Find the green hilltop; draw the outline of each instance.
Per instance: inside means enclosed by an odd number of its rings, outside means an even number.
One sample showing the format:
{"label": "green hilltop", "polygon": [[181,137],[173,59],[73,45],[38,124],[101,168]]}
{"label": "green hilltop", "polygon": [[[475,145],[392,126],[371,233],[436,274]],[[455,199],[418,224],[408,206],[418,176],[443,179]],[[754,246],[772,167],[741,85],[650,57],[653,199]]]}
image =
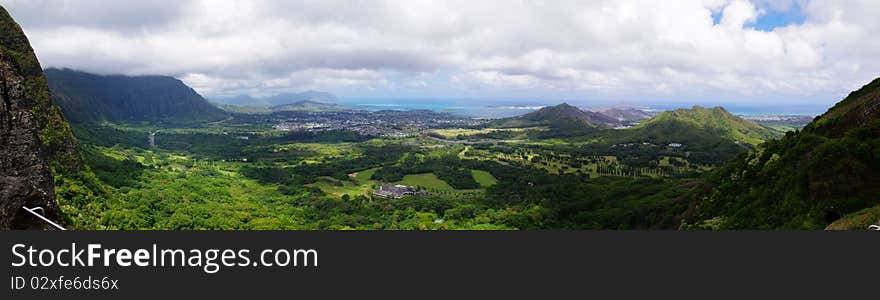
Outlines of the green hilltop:
{"label": "green hilltop", "polygon": [[[602,131],[599,136],[601,141],[607,145],[649,145],[640,147],[670,147],[691,160],[710,165],[718,165],[742,153],[752,149],[764,141],[781,136],[782,133],[736,116],[720,107],[709,109],[697,106],[690,109],[680,109],[664,112],[631,128]],[[638,156],[644,156],[650,153],[642,151]]]}
{"label": "green hilltop", "polygon": [[608,128],[616,126],[618,122],[615,118],[595,112],[582,110],[566,103],[562,103],[557,105],[544,107],[536,111],[521,116],[499,120],[497,126],[505,127],[550,126],[560,130],[564,130],[581,132],[585,129],[593,129]]}
{"label": "green hilltop", "polygon": [[558,105],[545,107],[537,111],[529,113],[520,117],[520,119],[536,122],[545,122],[550,123],[565,122],[580,123],[584,125],[596,127],[610,127],[618,121],[614,118],[590,111],[585,111],[566,103],[563,103]]}
{"label": "green hilltop", "polygon": [[736,116],[721,107],[716,107],[710,109],[695,105],[692,109],[678,109],[664,112],[636,126],[633,130],[649,134],[681,135],[680,140],[687,140],[692,138],[683,135],[694,133],[700,135],[705,135],[726,138],[753,146],[757,145],[767,140],[781,136],[780,132],[774,130]]}

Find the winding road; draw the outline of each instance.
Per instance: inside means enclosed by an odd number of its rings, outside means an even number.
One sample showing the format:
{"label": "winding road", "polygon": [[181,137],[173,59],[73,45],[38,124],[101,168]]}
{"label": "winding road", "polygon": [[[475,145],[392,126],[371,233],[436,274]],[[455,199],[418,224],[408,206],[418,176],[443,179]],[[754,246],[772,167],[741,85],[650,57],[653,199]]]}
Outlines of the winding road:
{"label": "winding road", "polygon": [[150,149],[151,148],[155,147],[155,135],[160,132],[157,130],[155,131],[150,133],[149,136],[148,141]]}

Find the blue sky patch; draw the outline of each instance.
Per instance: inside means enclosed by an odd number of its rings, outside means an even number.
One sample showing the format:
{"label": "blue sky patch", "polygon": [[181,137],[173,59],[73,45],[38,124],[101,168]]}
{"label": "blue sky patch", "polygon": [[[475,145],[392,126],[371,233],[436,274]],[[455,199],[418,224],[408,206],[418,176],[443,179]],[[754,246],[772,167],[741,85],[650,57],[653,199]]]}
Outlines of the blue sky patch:
{"label": "blue sky patch", "polygon": [[771,31],[779,27],[783,27],[794,24],[799,25],[804,23],[806,17],[802,9],[796,1],[788,11],[777,11],[773,10],[768,7],[762,7],[767,11],[758,17],[755,23],[755,29],[763,31]]}
{"label": "blue sky patch", "polygon": [[[784,11],[776,10],[766,4],[762,5],[759,5],[759,9],[763,9],[764,11],[757,19],[754,23],[749,23],[745,24],[745,27],[754,27],[756,30],[769,32],[774,30],[775,28],[784,27],[792,24],[797,25],[803,24],[806,18],[806,16],[799,3],[795,1],[788,10]],[[713,24],[716,25],[720,24],[723,14],[723,9],[712,13]]]}

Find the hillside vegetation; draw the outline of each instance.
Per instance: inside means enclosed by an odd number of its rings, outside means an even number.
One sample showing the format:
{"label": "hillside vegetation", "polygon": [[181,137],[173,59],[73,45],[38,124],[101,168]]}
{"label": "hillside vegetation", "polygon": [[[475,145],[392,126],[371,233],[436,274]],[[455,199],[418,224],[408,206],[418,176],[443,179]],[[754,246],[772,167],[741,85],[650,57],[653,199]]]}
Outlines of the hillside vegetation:
{"label": "hillside vegetation", "polygon": [[821,229],[840,218],[880,204],[880,133],[880,78],[851,94],[801,131],[788,133],[781,139],[768,141],[755,151],[742,155],[711,174],[699,192],[693,194],[694,209],[684,215],[693,228],[752,229]]}
{"label": "hillside vegetation", "polygon": [[725,138],[755,146],[767,140],[781,136],[780,132],[774,130],[736,116],[721,107],[717,107],[709,109],[699,106],[695,106],[690,109],[678,109],[664,112],[638,125],[634,130],[640,130],[647,134],[653,134],[680,135],[682,140],[690,138],[683,136],[694,130],[677,130],[689,127],[700,131],[705,135]]}

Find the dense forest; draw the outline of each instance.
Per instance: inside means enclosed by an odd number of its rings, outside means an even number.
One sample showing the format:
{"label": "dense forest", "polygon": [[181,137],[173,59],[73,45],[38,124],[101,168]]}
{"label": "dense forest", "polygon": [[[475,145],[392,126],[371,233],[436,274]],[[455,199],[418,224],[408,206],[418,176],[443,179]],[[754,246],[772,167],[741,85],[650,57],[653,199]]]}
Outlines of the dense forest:
{"label": "dense forest", "polygon": [[[880,78],[853,93],[800,131],[787,133],[783,138],[766,142],[755,151],[743,154],[709,175],[698,193],[692,195],[698,205],[689,215],[693,228],[752,229],[822,229],[841,218],[844,229],[864,228],[871,223],[878,221],[875,207],[880,204],[880,143],[880,113],[877,108],[880,98]],[[844,216],[859,215],[862,210],[874,212],[875,218],[866,218],[856,222]]]}
{"label": "dense forest", "polygon": [[[432,139],[378,139],[343,131],[273,133],[259,128],[163,128],[98,124],[76,124],[74,129],[91,172],[73,176],[58,176],[59,198],[65,212],[66,222],[76,228],[125,229],[566,229],[624,229],[675,228],[680,224],[676,214],[687,205],[681,199],[704,169],[690,165],[683,150],[655,147],[614,149],[566,143],[540,145],[475,144],[422,147],[417,146]],[[404,182],[426,192],[422,196],[399,199],[379,198],[369,193],[382,183]],[[154,146],[148,144],[149,134],[155,133]]]}

